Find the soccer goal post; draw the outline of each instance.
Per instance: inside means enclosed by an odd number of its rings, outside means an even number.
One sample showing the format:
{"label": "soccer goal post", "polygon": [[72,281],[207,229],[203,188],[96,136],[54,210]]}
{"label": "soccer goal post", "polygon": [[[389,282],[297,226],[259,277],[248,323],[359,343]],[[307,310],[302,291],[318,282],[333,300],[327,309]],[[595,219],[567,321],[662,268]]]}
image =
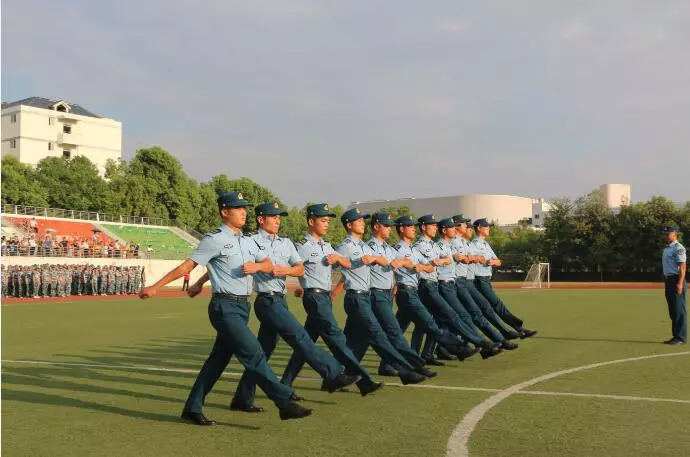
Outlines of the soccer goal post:
{"label": "soccer goal post", "polygon": [[522,288],[550,288],[550,263],[534,263],[530,268],[522,284]]}

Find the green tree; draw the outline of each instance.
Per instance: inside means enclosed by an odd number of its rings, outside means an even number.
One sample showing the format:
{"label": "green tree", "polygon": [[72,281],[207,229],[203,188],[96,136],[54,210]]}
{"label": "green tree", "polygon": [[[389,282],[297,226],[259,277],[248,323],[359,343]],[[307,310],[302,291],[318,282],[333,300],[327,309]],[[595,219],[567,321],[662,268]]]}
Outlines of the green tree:
{"label": "green tree", "polygon": [[2,181],[1,189],[3,202],[17,205],[40,206],[44,207],[48,206],[48,193],[42,183],[37,180],[35,171],[30,166],[20,163],[16,157],[8,155],[2,159],[1,175]]}
{"label": "green tree", "polygon": [[111,212],[116,209],[112,193],[104,179],[100,176],[97,168],[88,158],[81,156],[76,156],[70,159],[59,157],[48,157],[41,160],[37,165],[35,175],[37,180],[47,191],[48,206],[83,211],[92,211]]}

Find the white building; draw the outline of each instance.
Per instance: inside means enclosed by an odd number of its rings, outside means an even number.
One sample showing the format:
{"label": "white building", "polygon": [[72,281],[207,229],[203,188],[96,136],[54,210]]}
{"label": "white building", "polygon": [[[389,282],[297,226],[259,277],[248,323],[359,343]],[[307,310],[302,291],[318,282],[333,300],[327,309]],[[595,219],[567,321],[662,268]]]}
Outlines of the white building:
{"label": "white building", "polygon": [[78,105],[61,100],[51,100],[39,97],[31,97],[20,101],[2,104],[2,157],[13,155],[21,162],[34,166],[44,157],[66,157],[85,156],[94,163],[103,175],[106,162],[109,159],[121,159],[122,129],[121,122],[98,116]]}
{"label": "white building", "polygon": [[537,199],[529,197],[506,195],[474,194],[427,198],[407,198],[392,200],[381,200],[365,202],[352,202],[349,207],[357,206],[366,212],[374,212],[382,208],[406,206],[416,215],[433,214],[439,219],[460,214],[473,220],[484,218],[501,226],[515,226],[522,222],[532,225],[537,213],[538,227],[543,224],[544,213],[548,210],[548,204],[542,199]]}
{"label": "white building", "polygon": [[603,184],[599,189],[608,207],[618,212],[622,206],[628,206],[632,203],[631,196],[631,184]]}

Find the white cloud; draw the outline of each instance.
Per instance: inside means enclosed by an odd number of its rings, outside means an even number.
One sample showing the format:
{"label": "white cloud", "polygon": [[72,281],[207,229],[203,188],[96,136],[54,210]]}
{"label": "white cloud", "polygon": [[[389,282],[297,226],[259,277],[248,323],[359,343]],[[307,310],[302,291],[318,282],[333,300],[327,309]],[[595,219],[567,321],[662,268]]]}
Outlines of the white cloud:
{"label": "white cloud", "polygon": [[568,40],[578,40],[583,39],[589,37],[592,33],[590,26],[582,22],[576,21],[570,23],[566,25],[560,30],[559,35],[561,39]]}

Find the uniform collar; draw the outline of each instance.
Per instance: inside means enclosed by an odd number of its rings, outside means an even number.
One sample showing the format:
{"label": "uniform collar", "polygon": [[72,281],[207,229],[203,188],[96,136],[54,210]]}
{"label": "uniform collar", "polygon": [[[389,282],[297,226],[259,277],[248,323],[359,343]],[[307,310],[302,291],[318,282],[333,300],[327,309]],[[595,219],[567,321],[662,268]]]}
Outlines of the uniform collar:
{"label": "uniform collar", "polygon": [[351,234],[350,234],[346,237],[350,239],[354,242],[354,243],[359,245],[359,244],[363,242],[361,239],[359,239],[353,235]]}
{"label": "uniform collar", "polygon": [[674,245],[679,243],[679,241],[678,240],[674,240],[673,242],[668,244],[667,246],[670,247]]}
{"label": "uniform collar", "polygon": [[380,246],[383,246],[385,243],[385,241],[379,240],[377,237],[373,236],[372,236],[369,241],[373,241],[375,243]]}
{"label": "uniform collar", "polygon": [[272,241],[276,240],[279,237],[276,235],[272,235],[262,229],[259,229],[257,233],[259,236],[265,239]]}
{"label": "uniform collar", "polygon": [[306,239],[320,245],[324,244],[325,242],[322,237],[320,240],[318,240],[311,234],[309,232],[305,237],[305,239]]}
{"label": "uniform collar", "polygon": [[237,233],[225,224],[221,224],[220,230],[231,236],[241,237],[242,235],[241,229],[239,233]]}

